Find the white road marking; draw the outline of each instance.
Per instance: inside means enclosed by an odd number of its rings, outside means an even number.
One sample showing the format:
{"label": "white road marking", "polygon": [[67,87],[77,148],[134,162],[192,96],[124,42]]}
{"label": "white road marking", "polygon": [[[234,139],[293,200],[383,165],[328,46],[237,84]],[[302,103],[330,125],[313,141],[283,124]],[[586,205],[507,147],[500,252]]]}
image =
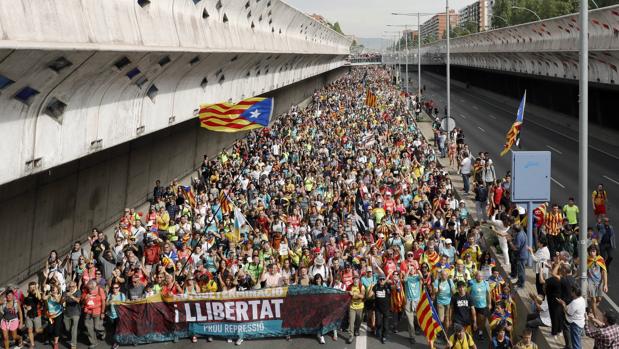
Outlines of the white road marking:
{"label": "white road marking", "polygon": [[366,349],[367,347],[367,325],[364,323],[362,323],[359,335],[355,339],[355,349]]}
{"label": "white road marking", "polygon": [[551,180],[556,184],[562,188],[565,189],[566,187],[555,179],[551,177]]}
{"label": "white road marking", "polygon": [[603,177],[608,180],[618,185],[619,185],[619,182],[605,175]]}
{"label": "white road marking", "polygon": [[474,108],[472,109],[479,110],[479,108],[475,105],[471,106]]}
{"label": "white road marking", "polygon": [[562,152],[555,148],[549,145],[546,145],[548,148],[552,150],[561,155],[563,154]]}
{"label": "white road marking", "polygon": [[489,117],[496,120],[496,117],[494,115],[490,114],[489,113]]}
{"label": "white road marking", "polygon": [[464,119],[466,119],[466,116],[464,114],[460,114],[460,116]]}
{"label": "white road marking", "polygon": [[482,132],[486,132],[484,129],[478,126],[478,129],[482,131]]}

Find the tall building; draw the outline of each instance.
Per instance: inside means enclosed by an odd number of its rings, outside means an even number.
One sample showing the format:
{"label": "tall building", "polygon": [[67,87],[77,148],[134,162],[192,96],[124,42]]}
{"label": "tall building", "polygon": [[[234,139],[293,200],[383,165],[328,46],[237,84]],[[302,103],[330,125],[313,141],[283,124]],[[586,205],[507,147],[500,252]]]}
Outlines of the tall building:
{"label": "tall building", "polygon": [[412,41],[411,42],[415,41],[418,35],[418,31],[417,30],[407,29],[403,31],[403,35],[408,35],[408,40]]}
{"label": "tall building", "polygon": [[[429,37],[439,40],[442,39],[446,29],[447,24],[446,17],[446,13],[441,13],[435,15],[421,25],[421,35],[422,41]],[[459,24],[459,15],[452,9],[449,16],[450,20],[450,24],[452,28]]]}
{"label": "tall building", "polygon": [[492,18],[492,8],[494,4],[494,0],[479,0],[463,8],[459,12],[459,21],[458,25],[461,27],[467,27],[471,24],[468,23],[474,23],[478,31],[485,31],[491,28]]}

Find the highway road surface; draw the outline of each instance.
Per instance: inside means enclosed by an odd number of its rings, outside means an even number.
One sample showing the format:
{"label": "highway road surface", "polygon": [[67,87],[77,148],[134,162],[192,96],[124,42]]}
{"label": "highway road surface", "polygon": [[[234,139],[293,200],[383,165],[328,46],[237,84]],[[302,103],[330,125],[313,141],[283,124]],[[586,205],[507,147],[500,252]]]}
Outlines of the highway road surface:
{"label": "highway road surface", "polygon": [[[467,89],[459,84],[451,83],[451,114],[458,127],[464,131],[466,141],[475,155],[481,151],[488,151],[495,165],[497,176],[501,176],[511,169],[511,157],[508,153],[502,157],[498,156],[505,142],[505,135],[514,121],[520,100],[513,98],[513,104],[509,107],[485,94],[479,89]],[[563,205],[571,195],[578,201],[577,191],[578,185],[578,134],[564,127],[547,124],[533,112],[525,108],[524,122],[521,131],[521,150],[551,151],[552,155],[551,202]],[[617,207],[619,203],[619,152],[616,147],[606,143],[590,133],[589,164],[589,192],[590,194],[598,183],[604,184],[609,196],[608,214],[615,228],[619,227],[619,211]],[[422,85],[426,85],[426,97],[438,102],[442,118],[446,101],[445,77],[429,73],[424,73],[422,69]],[[609,277],[609,297],[608,302],[619,301],[619,278]],[[593,225],[595,221],[589,197],[589,225]],[[613,262],[614,268],[619,268],[619,262]],[[615,311],[619,311],[614,304]]]}

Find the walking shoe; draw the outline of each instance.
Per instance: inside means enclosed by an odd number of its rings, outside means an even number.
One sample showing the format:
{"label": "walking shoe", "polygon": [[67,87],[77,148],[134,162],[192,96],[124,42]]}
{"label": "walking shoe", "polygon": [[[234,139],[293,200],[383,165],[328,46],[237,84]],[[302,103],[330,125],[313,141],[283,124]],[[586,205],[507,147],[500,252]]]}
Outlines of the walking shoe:
{"label": "walking shoe", "polygon": [[231,343],[234,341],[230,338],[228,338],[227,341],[227,343]]}
{"label": "walking shoe", "polygon": [[333,335],[332,337],[333,341],[337,341],[338,338],[337,331],[334,331]]}
{"label": "walking shoe", "polygon": [[[193,343],[197,343],[197,338],[196,336],[192,336],[191,341]],[[114,349],[116,349],[115,347]]]}
{"label": "walking shoe", "polygon": [[244,340],[242,338],[238,338],[236,342],[235,341],[235,345],[240,346],[243,342]]}
{"label": "walking shoe", "polygon": [[207,342],[212,342],[213,341],[213,337],[209,336],[208,338],[207,336]]}
{"label": "walking shoe", "polygon": [[354,334],[354,336],[359,336],[360,334],[360,332],[359,331],[355,331]]}
{"label": "walking shoe", "polygon": [[289,336],[286,336],[286,340],[289,341],[291,341],[291,336],[287,335]]}
{"label": "walking shoe", "polygon": [[119,348],[119,344],[118,343],[114,343],[112,347],[112,349],[118,349]]}
{"label": "walking shoe", "polygon": [[411,344],[415,344],[416,342],[416,341],[415,337],[411,337],[410,336],[409,341]]}
{"label": "walking shoe", "polygon": [[381,343],[384,344],[386,343],[386,338],[384,337],[381,338]]}
{"label": "walking shoe", "polygon": [[319,338],[319,343],[321,344],[325,344],[325,340],[323,335],[320,335]]}
{"label": "walking shoe", "polygon": [[352,336],[348,338],[346,342],[347,344],[351,344],[353,341],[354,336],[353,338]]}

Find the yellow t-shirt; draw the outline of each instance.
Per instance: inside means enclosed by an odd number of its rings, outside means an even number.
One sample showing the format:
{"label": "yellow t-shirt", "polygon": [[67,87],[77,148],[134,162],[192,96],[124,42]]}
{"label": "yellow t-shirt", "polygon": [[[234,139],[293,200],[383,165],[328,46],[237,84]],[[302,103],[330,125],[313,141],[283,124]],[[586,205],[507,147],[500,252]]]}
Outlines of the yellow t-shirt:
{"label": "yellow t-shirt", "polygon": [[357,286],[352,286],[351,289],[352,294],[353,292],[353,297],[351,301],[350,308],[350,309],[357,310],[362,310],[364,307],[364,302],[363,298],[359,299],[355,299],[354,296],[356,295],[360,295],[361,291],[359,287]]}
{"label": "yellow t-shirt", "polygon": [[452,344],[452,349],[468,349],[473,348],[474,344],[473,338],[469,334],[465,332],[463,338],[458,340],[455,334],[451,335],[450,340]]}

